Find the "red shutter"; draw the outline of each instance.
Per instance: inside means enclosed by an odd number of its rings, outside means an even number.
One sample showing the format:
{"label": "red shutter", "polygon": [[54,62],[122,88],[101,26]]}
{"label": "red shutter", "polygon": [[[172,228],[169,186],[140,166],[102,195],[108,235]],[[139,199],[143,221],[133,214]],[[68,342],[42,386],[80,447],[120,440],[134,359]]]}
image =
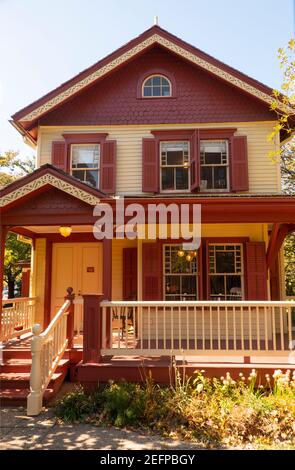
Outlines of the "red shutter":
{"label": "red shutter", "polygon": [[231,178],[232,176],[231,187],[232,191],[249,191],[248,163],[247,140],[247,136],[236,136],[232,138],[231,166]]}
{"label": "red shutter", "polygon": [[137,248],[124,248],[123,251],[123,300],[137,300]]}
{"label": "red shutter", "polygon": [[191,188],[192,191],[197,189],[200,185],[200,143],[199,132],[200,131],[196,130],[193,135],[193,137],[191,141],[191,147],[190,166]]}
{"label": "red shutter", "polygon": [[157,141],[154,139],[148,139],[144,138],[142,142],[142,192],[159,192],[159,164],[157,148]]}
{"label": "red shutter", "polygon": [[142,248],[142,260],[143,282],[143,300],[162,300],[163,295],[162,292],[162,281],[163,277],[162,268],[162,244],[157,242],[158,243],[143,243]]}
{"label": "red shutter", "polygon": [[101,151],[100,174],[100,191],[107,193],[114,194],[116,190],[116,141],[111,141],[111,140],[103,143],[101,146],[102,151]]}
{"label": "red shutter", "polygon": [[266,254],[265,242],[246,242],[246,258],[247,290],[247,294],[248,300],[268,300],[267,279]]}
{"label": "red shutter", "polygon": [[70,169],[68,167],[67,156],[67,150],[66,143],[63,141],[53,141],[52,144],[52,165],[66,172]]}

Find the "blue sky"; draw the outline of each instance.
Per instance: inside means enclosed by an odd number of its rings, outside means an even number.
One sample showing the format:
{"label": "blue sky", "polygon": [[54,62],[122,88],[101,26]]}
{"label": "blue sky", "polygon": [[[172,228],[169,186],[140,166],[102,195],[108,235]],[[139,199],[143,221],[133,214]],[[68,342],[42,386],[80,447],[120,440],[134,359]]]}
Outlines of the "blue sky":
{"label": "blue sky", "polygon": [[152,25],[154,16],[159,15],[159,25],[208,53],[272,87],[280,88],[281,74],[277,58],[277,49],[287,44],[294,31],[293,0],[283,0],[283,9],[279,0],[63,0],[0,0],[0,151],[11,149],[20,151],[21,155],[28,155],[32,153],[31,149],[23,144],[21,137],[7,121],[12,114],[111,52]]}

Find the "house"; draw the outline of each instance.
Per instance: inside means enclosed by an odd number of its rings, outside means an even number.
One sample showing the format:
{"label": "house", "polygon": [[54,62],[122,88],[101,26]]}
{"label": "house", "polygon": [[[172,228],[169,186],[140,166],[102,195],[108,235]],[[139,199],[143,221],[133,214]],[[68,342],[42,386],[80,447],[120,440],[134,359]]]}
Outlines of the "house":
{"label": "house", "polygon": [[[73,377],[88,385],[112,378],[138,379],[143,360],[158,381],[167,380],[170,357],[198,357],[191,368],[205,361],[212,374],[219,370],[218,363],[242,361],[244,367],[253,367],[262,356],[289,369],[288,357],[294,337],[291,306],[285,299],[282,245],[286,235],[295,229],[295,198],[282,194],[279,164],[270,160],[269,152],[277,149],[287,136],[282,132],[275,143],[267,139],[278,118],[271,108],[272,92],[270,88],[212,57],[155,25],[108,56],[12,116],[12,124],[28,143],[37,149],[37,170],[1,189],[1,240],[0,283],[3,277],[3,255],[6,233],[10,230],[33,240],[30,297],[11,303],[9,308],[2,308],[2,340],[16,336],[15,328],[22,324],[24,334],[33,327],[30,413],[38,413],[43,394],[63,358],[70,362]],[[173,234],[179,225],[168,211],[166,225],[160,217],[171,204],[180,210],[185,204],[188,208],[188,224],[192,231],[197,224],[193,217],[193,206],[201,209],[201,243],[187,249],[188,240]],[[148,227],[145,219],[136,226],[142,237],[135,238],[119,230],[121,225],[131,223],[132,208],[140,206],[144,217],[148,215],[150,207],[160,204],[160,209]],[[114,238],[97,239],[93,227],[98,221],[97,211],[105,207],[112,208]],[[119,224],[115,218],[122,207],[125,213]],[[148,237],[148,230],[154,224],[154,238]],[[166,237],[161,236],[163,225],[167,228]]]}

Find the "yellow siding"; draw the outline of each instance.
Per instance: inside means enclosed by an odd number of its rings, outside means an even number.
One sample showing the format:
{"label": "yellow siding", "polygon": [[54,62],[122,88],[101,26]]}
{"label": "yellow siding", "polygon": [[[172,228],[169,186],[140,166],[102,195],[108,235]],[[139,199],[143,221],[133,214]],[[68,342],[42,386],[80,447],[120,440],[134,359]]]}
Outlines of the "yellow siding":
{"label": "yellow siding", "polygon": [[32,286],[32,295],[37,298],[36,303],[36,313],[35,322],[43,325],[44,315],[44,303],[45,281],[45,275],[46,253],[46,239],[42,238],[35,239],[35,243],[33,261]]}
{"label": "yellow siding", "polygon": [[117,194],[141,194],[142,171],[141,167],[142,155],[142,137],[151,137],[150,130],[155,129],[188,128],[196,127],[209,128],[226,127],[237,128],[237,135],[247,135],[248,141],[249,170],[250,192],[258,193],[265,192],[280,192],[280,182],[279,165],[272,162],[268,155],[270,150],[274,150],[275,146],[266,139],[273,128],[274,122],[251,122],[247,123],[220,123],[205,124],[193,123],[185,125],[181,124],[128,126],[108,126],[104,127],[100,126],[82,127],[40,127],[39,139],[37,153],[37,166],[51,162],[51,145],[53,140],[61,140],[63,132],[108,132],[109,138],[117,140]]}

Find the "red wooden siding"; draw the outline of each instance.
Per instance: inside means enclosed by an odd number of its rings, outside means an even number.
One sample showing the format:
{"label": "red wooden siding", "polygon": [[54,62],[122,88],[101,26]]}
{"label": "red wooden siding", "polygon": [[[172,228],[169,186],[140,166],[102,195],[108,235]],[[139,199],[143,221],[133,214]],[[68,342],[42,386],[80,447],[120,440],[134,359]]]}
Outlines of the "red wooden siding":
{"label": "red wooden siding", "polygon": [[137,300],[137,248],[136,247],[132,248],[124,248],[123,251],[123,300]]}
{"label": "red wooden siding", "polygon": [[154,139],[143,139],[142,144],[142,188],[143,192],[159,192],[159,164],[157,146],[157,141]]}
{"label": "red wooden siding", "polygon": [[142,247],[142,255],[143,277],[143,300],[162,300],[163,296],[162,289],[162,282],[163,278],[162,267],[162,244],[158,242],[154,243],[144,243]]}
{"label": "red wooden siding", "polygon": [[266,254],[266,248],[264,242],[246,242],[246,266],[247,296],[248,300],[268,300],[267,281]]}
{"label": "red wooden siding", "polygon": [[21,281],[21,297],[29,297],[30,289],[30,269],[22,272]]}
{"label": "red wooden siding", "polygon": [[[160,47],[156,46],[124,65],[118,70],[89,87],[75,97],[40,118],[40,125],[104,125],[108,123],[115,125],[159,123],[160,124],[179,123],[246,122],[276,120],[276,115],[270,109],[268,105],[215,77],[200,68],[189,63],[172,53]],[[158,68],[175,77],[175,81],[177,85],[177,97],[165,99],[139,99],[137,93],[138,84],[143,75],[153,71]]]}
{"label": "red wooden siding", "polygon": [[231,176],[232,180],[231,183],[231,187],[232,191],[249,191],[248,163],[247,140],[247,136],[236,136],[232,138],[232,142],[231,163],[230,161],[231,169]]}
{"label": "red wooden siding", "polygon": [[101,152],[100,175],[100,189],[102,192],[114,194],[115,193],[116,187],[116,141],[110,141],[105,142],[101,144]]}
{"label": "red wooden siding", "polygon": [[52,144],[52,164],[56,167],[66,172],[70,170],[69,169],[67,154],[67,147],[65,142],[63,141],[53,141]]}

